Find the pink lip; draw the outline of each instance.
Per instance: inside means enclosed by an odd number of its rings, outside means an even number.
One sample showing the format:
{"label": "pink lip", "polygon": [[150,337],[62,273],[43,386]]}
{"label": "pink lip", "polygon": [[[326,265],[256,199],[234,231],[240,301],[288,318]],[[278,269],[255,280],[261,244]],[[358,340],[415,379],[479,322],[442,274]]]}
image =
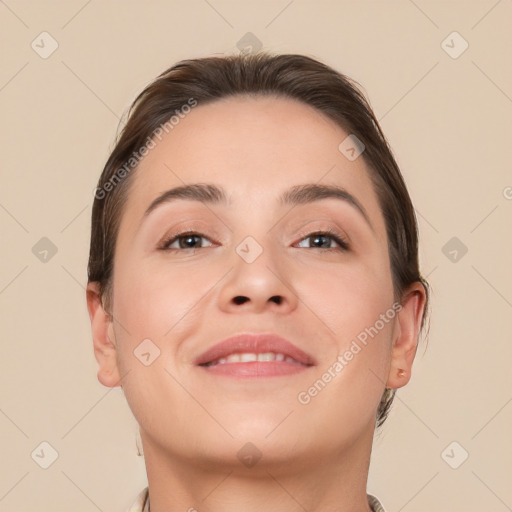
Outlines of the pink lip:
{"label": "pink lip", "polygon": [[221,364],[210,366],[199,366],[209,373],[216,375],[221,375],[235,378],[262,377],[281,376],[295,374],[306,370],[311,367],[298,363],[284,362],[263,362],[256,361],[252,362],[244,362]]}
{"label": "pink lip", "polygon": [[[283,338],[273,334],[256,334],[246,333],[231,337],[213,346],[203,353],[193,362],[197,365],[201,365],[213,373],[242,377],[280,375],[296,373],[316,364],[316,360],[310,355]],[[266,353],[268,352],[281,353],[288,357],[293,358],[296,362],[277,361],[267,362],[256,361],[221,364],[204,366],[206,364],[235,353]]]}

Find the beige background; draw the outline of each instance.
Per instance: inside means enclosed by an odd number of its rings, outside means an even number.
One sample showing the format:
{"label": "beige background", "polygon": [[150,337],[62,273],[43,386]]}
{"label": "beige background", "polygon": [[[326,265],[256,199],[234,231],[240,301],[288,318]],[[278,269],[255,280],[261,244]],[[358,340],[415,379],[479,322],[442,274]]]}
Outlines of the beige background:
{"label": "beige background", "polygon": [[[0,0],[0,61],[1,159],[0,224],[2,239],[0,282],[1,338],[0,413],[1,449],[0,511],[123,511],[146,484],[144,460],[136,455],[136,424],[120,390],[105,388],[97,380],[84,293],[93,189],[114,140],[119,119],[136,95],[150,80],[179,59],[240,51],[236,44],[250,31],[267,50],[308,54],[322,60],[361,82],[367,93],[398,158],[417,209],[421,233],[421,264],[434,289],[430,340],[419,350],[412,383],[400,391],[391,417],[376,440],[368,488],[381,499],[388,512],[465,511],[501,512],[512,509],[512,440],[512,342],[509,328],[512,310],[511,235],[512,199],[512,63],[511,0],[445,1],[421,0],[339,2],[290,0],[241,2],[216,0],[134,2],[83,0],[45,2]],[[59,452],[56,461],[46,470],[38,465],[51,460],[51,447]],[[49,241],[37,242],[46,236],[58,251],[44,256]],[[50,57],[51,40],[41,32],[48,32],[59,46]],[[449,466],[459,464],[466,450],[470,456],[457,470]],[[445,245],[455,236],[460,247]]]}

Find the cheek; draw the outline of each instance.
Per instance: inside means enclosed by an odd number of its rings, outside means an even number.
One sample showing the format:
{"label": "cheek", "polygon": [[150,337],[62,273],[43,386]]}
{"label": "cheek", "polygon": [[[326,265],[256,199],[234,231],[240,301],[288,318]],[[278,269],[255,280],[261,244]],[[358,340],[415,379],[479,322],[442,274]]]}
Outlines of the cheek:
{"label": "cheek", "polygon": [[212,271],[198,268],[191,272],[183,267],[175,267],[159,264],[131,265],[129,263],[119,268],[114,280],[114,310],[120,320],[125,321],[127,330],[132,334],[131,344],[136,343],[146,338],[150,338],[158,344],[172,335],[173,330],[179,330],[182,323],[187,324],[187,316],[193,314],[194,306],[205,294],[212,285]]}
{"label": "cheek", "polygon": [[[171,425],[176,432],[185,431],[194,414],[198,415],[197,422],[201,423],[200,411],[187,412],[187,419],[175,411],[190,410],[190,398],[175,381],[174,376],[180,382],[185,381],[186,369],[177,358],[181,342],[201,326],[201,299],[218,279],[211,271],[189,272],[164,265],[155,265],[126,260],[118,265],[114,279],[114,314],[118,321],[115,330],[118,343],[118,362],[121,374],[126,376],[123,385],[124,393],[132,411],[141,425],[151,424],[154,429],[161,430],[160,435],[167,435],[165,429]],[[143,353],[149,353],[150,364],[145,366]],[[163,408],[160,404],[169,404],[169,408]]]}
{"label": "cheek", "polygon": [[365,329],[373,325],[393,304],[393,290],[390,272],[385,262],[377,263],[362,261],[355,261],[348,265],[331,266],[329,271],[322,269],[307,272],[300,268],[296,273],[295,283],[298,295],[306,306],[315,313],[317,317],[323,321],[325,327],[329,327],[332,335],[339,341],[338,348],[343,348],[344,344]]}
{"label": "cheek", "polygon": [[355,264],[325,273],[319,271],[312,273],[299,272],[297,282],[298,295],[306,306],[302,318],[308,318],[317,325],[319,333],[323,333],[323,348],[318,376],[323,381],[329,382],[329,390],[323,397],[363,404],[372,404],[371,395],[374,403],[378,402],[386,380],[391,354],[392,336],[396,318],[396,305],[394,301],[391,275],[386,263],[376,264],[367,261]]}
{"label": "cheek", "polygon": [[[372,422],[385,386],[391,355],[392,336],[396,318],[396,310],[393,306],[393,296],[390,280],[384,273],[373,273],[364,269],[327,276],[304,277],[301,283],[309,308],[318,313],[322,321],[320,332],[326,333],[328,341],[325,346],[317,374],[296,398],[310,418],[318,418],[318,425],[326,435],[339,436],[339,426],[348,424],[361,427]],[[326,410],[333,421],[325,423]],[[316,291],[308,294],[307,289]]]}

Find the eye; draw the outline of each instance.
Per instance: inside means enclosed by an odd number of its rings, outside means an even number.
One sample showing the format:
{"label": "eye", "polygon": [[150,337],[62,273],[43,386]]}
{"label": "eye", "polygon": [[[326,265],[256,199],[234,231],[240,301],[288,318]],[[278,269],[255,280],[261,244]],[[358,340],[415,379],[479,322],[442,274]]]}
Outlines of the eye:
{"label": "eye", "polygon": [[195,249],[204,248],[201,242],[201,239],[206,240],[210,240],[200,233],[194,232],[189,231],[171,235],[170,237],[163,240],[159,247],[162,250],[173,251],[191,249]]}
{"label": "eye", "polygon": [[[159,249],[167,251],[177,251],[191,249],[199,249],[213,246],[211,240],[199,232],[188,231],[183,233],[174,234],[164,239],[159,246]],[[322,249],[329,251],[346,251],[350,248],[348,242],[338,233],[332,230],[328,229],[308,234],[302,237],[299,247],[304,247],[304,241],[310,240],[313,245],[305,248]],[[207,246],[202,243],[203,239],[210,242]],[[332,246],[333,242],[339,247]]]}
{"label": "eye", "polygon": [[[349,245],[345,238],[338,233],[332,230],[328,229],[326,230],[320,231],[308,234],[307,236],[303,237],[299,245],[300,247],[304,247],[304,245],[300,245],[306,240],[310,240],[314,244],[311,248],[324,249],[328,251],[346,251],[349,249]],[[332,247],[332,242],[335,242],[339,247]]]}

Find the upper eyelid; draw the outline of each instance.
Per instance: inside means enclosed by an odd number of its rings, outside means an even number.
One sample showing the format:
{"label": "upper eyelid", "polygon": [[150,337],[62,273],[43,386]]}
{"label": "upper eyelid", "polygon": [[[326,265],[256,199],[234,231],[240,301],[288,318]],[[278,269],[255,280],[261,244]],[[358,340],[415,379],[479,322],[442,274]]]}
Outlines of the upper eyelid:
{"label": "upper eyelid", "polygon": [[349,236],[344,231],[337,228],[327,227],[321,227],[317,228],[311,228],[304,230],[300,231],[297,236],[306,237],[314,235],[320,233],[324,233],[330,235],[335,235],[341,238],[348,243],[350,240]]}
{"label": "upper eyelid", "polygon": [[298,236],[302,237],[301,240],[305,237],[313,235],[319,233],[326,233],[327,235],[336,236],[340,238],[347,246],[352,246],[352,240],[351,238],[345,229],[342,229],[338,226],[333,224],[332,220],[323,219],[318,221],[318,224],[315,224],[315,227],[310,227],[306,229],[299,229]]}

